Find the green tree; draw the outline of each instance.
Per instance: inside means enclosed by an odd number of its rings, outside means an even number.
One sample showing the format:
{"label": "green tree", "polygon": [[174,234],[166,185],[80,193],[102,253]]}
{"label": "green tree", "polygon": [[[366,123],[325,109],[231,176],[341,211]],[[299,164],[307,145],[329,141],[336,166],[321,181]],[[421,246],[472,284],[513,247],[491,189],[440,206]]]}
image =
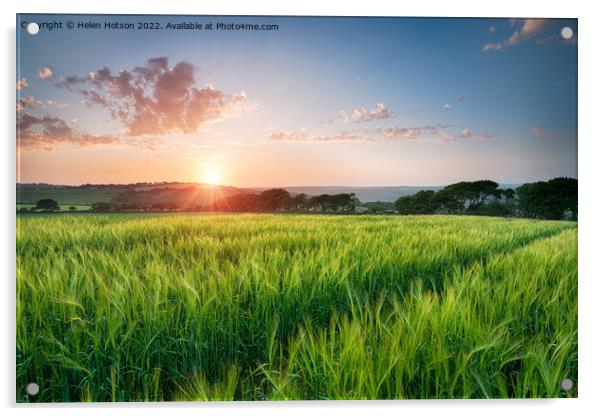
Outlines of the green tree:
{"label": "green tree", "polygon": [[433,214],[437,209],[436,192],[432,190],[424,190],[416,193],[416,194],[408,196],[402,196],[396,201],[395,206],[398,212],[405,215],[412,214]]}
{"label": "green tree", "polygon": [[502,191],[499,187],[498,183],[490,180],[478,180],[480,181],[466,182],[462,182],[456,183],[446,186],[443,190],[449,193],[462,204],[466,207],[466,211],[473,211],[477,210],[485,204],[490,199],[497,199],[501,197]]}
{"label": "green tree", "polygon": [[291,200],[289,192],[283,189],[271,189],[262,192],[259,196],[260,208],[266,211],[282,211],[291,205]]}
{"label": "green tree", "polygon": [[294,196],[292,200],[292,205],[294,210],[300,210],[304,208],[307,202],[307,195],[304,193],[300,193]]}
{"label": "green tree", "polygon": [[41,199],[36,203],[35,210],[40,210],[49,212],[53,211],[57,211],[60,209],[58,204],[56,200],[50,199]]}
{"label": "green tree", "polygon": [[542,181],[533,183],[525,184],[517,188],[516,192],[518,200],[518,208],[521,215],[530,218],[553,219],[565,219],[568,212],[572,218],[577,219],[578,193],[578,184],[577,179],[573,178],[559,177],[550,180],[546,182]]}
{"label": "green tree", "polygon": [[112,209],[112,205],[110,203],[104,202],[96,202],[98,203],[94,203],[91,208],[92,211],[103,212],[109,211]]}

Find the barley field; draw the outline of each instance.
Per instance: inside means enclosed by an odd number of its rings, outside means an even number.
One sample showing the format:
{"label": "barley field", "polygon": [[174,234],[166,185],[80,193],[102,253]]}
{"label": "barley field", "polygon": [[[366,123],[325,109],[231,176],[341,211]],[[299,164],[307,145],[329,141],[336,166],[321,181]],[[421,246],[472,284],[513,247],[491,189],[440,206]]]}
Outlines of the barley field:
{"label": "barley field", "polygon": [[[139,401],[488,398],[577,397],[577,223],[459,216],[347,216],[335,215],[189,214],[121,215],[59,214],[17,217],[16,401]],[[26,383],[38,382],[41,392],[33,398],[25,394]],[[559,385],[564,378],[575,380],[575,387],[566,393]]]}

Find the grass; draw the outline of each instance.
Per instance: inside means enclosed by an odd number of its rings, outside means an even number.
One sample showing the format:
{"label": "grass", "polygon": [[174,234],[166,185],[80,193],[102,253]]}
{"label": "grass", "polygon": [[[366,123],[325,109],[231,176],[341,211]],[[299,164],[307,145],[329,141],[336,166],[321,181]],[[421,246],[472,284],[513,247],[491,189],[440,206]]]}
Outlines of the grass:
{"label": "grass", "polygon": [[577,386],[567,393],[559,389],[562,378],[577,380],[577,229],[575,223],[477,217],[326,216],[312,215],[200,214],[132,215],[36,216],[17,218],[17,401],[27,401],[23,386],[35,380],[42,387],[36,401],[234,400],[557,397],[576,397]]}

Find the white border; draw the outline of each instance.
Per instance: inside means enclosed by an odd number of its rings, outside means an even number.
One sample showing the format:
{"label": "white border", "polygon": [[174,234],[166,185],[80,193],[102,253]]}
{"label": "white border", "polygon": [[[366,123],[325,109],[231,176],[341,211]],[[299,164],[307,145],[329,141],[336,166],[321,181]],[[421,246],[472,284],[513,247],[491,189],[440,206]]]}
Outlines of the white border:
{"label": "white border", "polygon": [[[600,76],[602,72],[600,48],[602,17],[596,13],[595,2],[557,1],[527,2],[523,0],[504,0],[495,4],[465,0],[443,1],[422,0],[395,4],[379,0],[364,2],[311,0],[299,1],[295,4],[274,0],[234,0],[224,1],[160,0],[130,1],[90,0],[79,2],[64,0],[22,0],[10,4],[5,0],[0,4],[3,38],[1,59],[5,71],[0,84],[2,89],[2,124],[5,128],[2,140],[2,217],[1,263],[4,270],[1,306],[2,326],[0,346],[2,362],[0,380],[1,405],[9,410],[7,414],[57,413],[71,415],[117,413],[161,415],[167,412],[181,412],[187,414],[229,414],[237,412],[249,415],[279,414],[284,411],[293,414],[327,414],[339,411],[354,415],[363,415],[371,411],[386,414],[415,413],[444,415],[505,415],[512,413],[544,413],[548,415],[587,414],[596,408],[600,409],[601,341],[599,318],[601,314],[602,278],[597,260],[600,230],[601,191],[600,152],[602,140],[597,123],[600,118]],[[110,13],[144,14],[319,15],[515,17],[566,17],[579,18],[579,197],[579,399],[553,400],[436,401],[243,403],[113,404],[78,405],[15,406],[15,283],[15,112],[15,17],[17,13]]]}

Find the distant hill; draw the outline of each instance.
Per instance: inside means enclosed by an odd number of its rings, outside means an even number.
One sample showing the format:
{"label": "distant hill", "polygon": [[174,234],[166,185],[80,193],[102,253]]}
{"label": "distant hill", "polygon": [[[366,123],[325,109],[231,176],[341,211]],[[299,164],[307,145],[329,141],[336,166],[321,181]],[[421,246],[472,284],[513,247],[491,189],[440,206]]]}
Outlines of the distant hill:
{"label": "distant hill", "polygon": [[148,205],[157,204],[173,204],[177,206],[181,209],[197,209],[209,206],[222,199],[243,192],[240,188],[225,186],[217,186],[202,184],[168,184],[170,185],[152,186],[148,186],[130,189],[120,193],[113,198],[112,202],[120,204]]}
{"label": "distant hill", "polygon": [[[240,188],[229,186],[218,186],[196,183],[162,182],[155,183],[113,184],[69,186],[65,185],[39,184],[17,184],[17,204],[34,204],[41,199],[48,198],[56,200],[61,205],[91,205],[98,202],[111,202],[119,204],[134,204],[138,205],[163,204],[175,204],[183,208],[199,207],[209,205],[223,198],[240,193],[258,193],[271,187]],[[342,186],[293,186],[291,187],[281,187],[293,195],[303,193],[312,196],[324,194],[353,193],[363,203],[380,201],[385,202],[394,202],[401,196],[412,195],[422,190],[440,190],[443,186],[368,186],[364,187]],[[501,188],[516,188],[519,184],[501,184]]]}
{"label": "distant hill", "polygon": [[118,184],[69,186],[63,185],[35,184],[17,184],[17,204],[35,204],[38,200],[48,198],[56,200],[61,205],[91,205],[98,202],[111,202],[121,204],[128,204],[147,205],[159,203],[166,204],[166,203],[175,204],[181,207],[196,207],[211,204],[220,199],[243,191],[238,188],[226,186],[216,186],[193,183],[141,183],[124,185]]}

